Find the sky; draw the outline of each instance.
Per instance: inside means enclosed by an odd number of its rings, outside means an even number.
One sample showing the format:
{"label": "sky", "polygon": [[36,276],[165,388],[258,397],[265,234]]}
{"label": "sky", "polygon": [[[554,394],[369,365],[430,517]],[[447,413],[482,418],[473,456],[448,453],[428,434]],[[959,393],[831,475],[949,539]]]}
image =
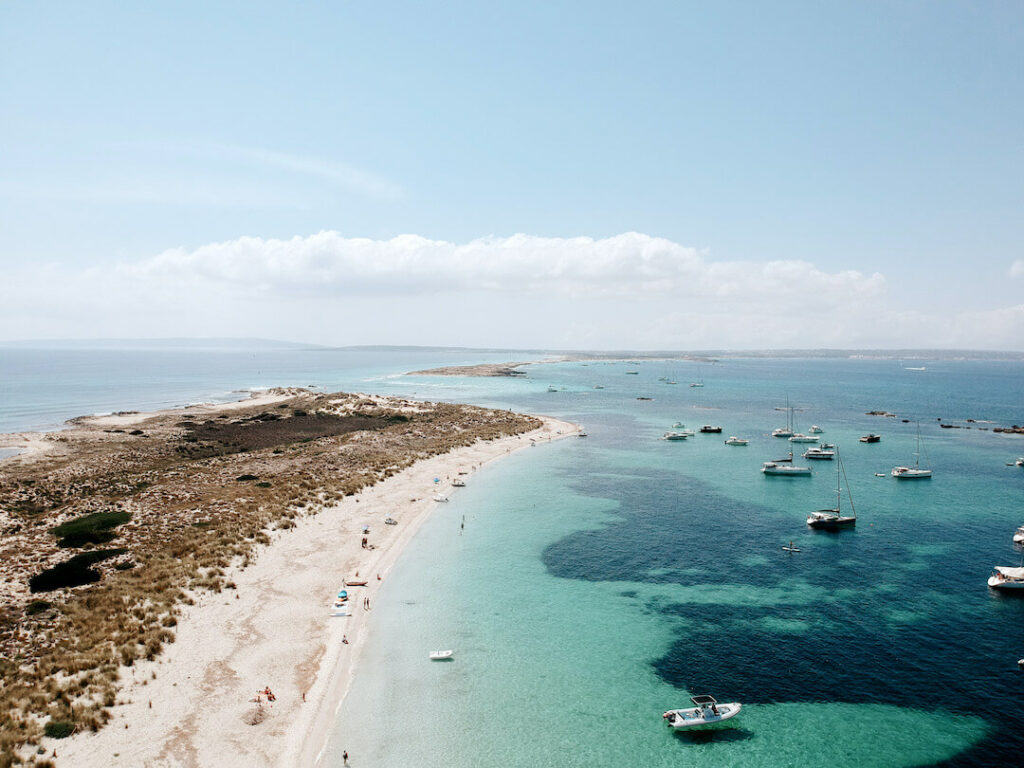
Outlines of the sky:
{"label": "sky", "polygon": [[414,344],[567,349],[960,348],[1024,351],[1024,5],[1018,2],[891,0],[884,2],[379,2],[0,2],[0,339],[257,336],[321,344]]}

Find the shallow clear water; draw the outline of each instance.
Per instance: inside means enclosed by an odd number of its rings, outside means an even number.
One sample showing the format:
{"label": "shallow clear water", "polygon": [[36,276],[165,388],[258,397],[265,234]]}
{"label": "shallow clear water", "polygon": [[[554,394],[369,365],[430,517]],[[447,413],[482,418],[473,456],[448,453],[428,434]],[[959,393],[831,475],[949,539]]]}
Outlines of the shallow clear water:
{"label": "shallow clear water", "polygon": [[[437,379],[396,376],[403,370],[484,359],[461,353],[405,352],[140,354],[110,358],[104,353],[0,360],[3,429],[26,429],[82,413],[226,398],[242,387],[300,384],[471,402],[563,416],[583,423],[591,436],[530,448],[481,471],[427,522],[375,600],[368,650],[328,748],[327,765],[338,765],[344,748],[352,765],[398,766],[827,765],[831,766],[1014,765],[1024,747],[1020,659],[1024,654],[1024,601],[993,594],[984,583],[992,565],[1021,563],[1010,536],[1024,520],[1024,470],[1006,464],[1024,453],[1024,440],[978,429],[940,429],[937,417],[968,427],[967,418],[1024,424],[1024,364],[926,361],[927,371],[907,371],[890,360],[739,360],[699,367],[686,363],[570,363],[531,367],[526,379]],[[815,463],[813,478],[767,478],[758,471],[763,460],[784,456],[790,445],[768,435],[784,421],[787,394],[800,430],[819,423],[826,439],[839,444],[859,518],[856,530],[833,534],[808,531],[807,512],[834,504],[835,464]],[[661,711],[686,704],[693,692],[745,703],[736,729],[711,736],[675,735],[662,724]],[[932,481],[899,482],[887,475],[892,466],[914,461],[916,421],[921,421],[924,460],[936,471]],[[692,428],[715,422],[725,431],[673,444],[657,439],[678,420]],[[451,646],[457,655],[451,663],[430,663],[427,652]],[[751,438],[748,447],[725,446],[729,434]],[[863,445],[855,438],[872,430],[883,442]],[[875,409],[896,412],[900,419],[865,416]],[[791,556],[780,549],[791,540],[803,551]],[[700,375],[704,389],[685,386]]]}

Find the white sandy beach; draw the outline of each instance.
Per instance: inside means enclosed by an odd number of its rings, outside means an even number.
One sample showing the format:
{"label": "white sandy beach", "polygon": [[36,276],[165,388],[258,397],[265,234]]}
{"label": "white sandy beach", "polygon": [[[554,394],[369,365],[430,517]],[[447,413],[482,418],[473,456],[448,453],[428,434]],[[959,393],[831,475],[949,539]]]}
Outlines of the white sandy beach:
{"label": "white sandy beach", "polygon": [[[48,755],[55,750],[57,766],[105,767],[110,766],[246,766],[315,766],[334,726],[336,714],[356,670],[378,588],[429,513],[441,505],[434,496],[459,492],[450,484],[462,471],[468,484],[478,467],[532,443],[578,434],[578,426],[546,417],[542,428],[526,435],[478,444],[423,461],[361,493],[298,522],[294,529],[271,533],[271,543],[246,570],[230,570],[225,578],[238,586],[219,593],[196,593],[196,604],[185,608],[176,628],[177,638],[155,662],[139,662],[123,671],[124,684],[110,723],[97,734],[79,734],[64,740],[44,740]],[[351,617],[331,617],[330,606],[345,579],[367,579],[368,587],[349,587]],[[272,703],[252,701],[267,686],[277,698]],[[363,525],[370,526],[370,550],[361,547]],[[384,525],[387,516],[397,519],[398,525]]]}

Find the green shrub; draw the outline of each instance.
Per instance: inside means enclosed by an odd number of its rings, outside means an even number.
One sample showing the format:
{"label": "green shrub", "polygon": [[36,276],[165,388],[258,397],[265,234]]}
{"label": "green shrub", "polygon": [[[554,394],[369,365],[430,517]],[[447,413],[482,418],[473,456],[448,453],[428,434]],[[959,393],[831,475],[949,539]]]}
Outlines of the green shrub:
{"label": "green shrub", "polygon": [[237,477],[236,480],[242,482],[256,480],[258,479],[258,476],[250,474],[244,474]]}
{"label": "green shrub", "polygon": [[74,519],[53,528],[51,532],[60,539],[57,545],[63,548],[80,547],[86,544],[100,544],[108,542],[117,535],[110,530],[130,520],[130,513],[121,511],[95,513]]}
{"label": "green shrub", "polygon": [[75,731],[75,727],[73,723],[68,721],[51,721],[47,722],[44,728],[45,735],[50,738],[61,739],[69,737]]}
{"label": "green shrub", "polygon": [[51,603],[44,600],[33,600],[26,606],[26,615],[36,615],[45,611],[51,607]]}
{"label": "green shrub", "polygon": [[77,555],[68,560],[41,572],[29,580],[30,591],[33,593],[45,591],[51,591],[65,587],[72,587],[99,581],[101,575],[89,566],[118,555],[123,554],[128,550],[121,548],[98,550]]}

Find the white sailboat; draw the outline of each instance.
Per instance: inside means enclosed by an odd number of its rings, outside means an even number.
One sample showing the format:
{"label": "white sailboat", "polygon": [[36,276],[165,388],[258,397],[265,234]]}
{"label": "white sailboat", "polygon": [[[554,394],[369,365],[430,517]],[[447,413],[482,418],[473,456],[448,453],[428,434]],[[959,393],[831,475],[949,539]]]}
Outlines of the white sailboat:
{"label": "white sailboat", "polygon": [[914,455],[915,457],[915,462],[913,467],[902,466],[894,467],[891,471],[891,475],[898,479],[930,479],[932,475],[932,470],[920,468],[919,463],[921,447],[920,434],[920,425],[918,421],[917,428],[917,450]]}
{"label": "white sailboat", "polygon": [[761,471],[766,475],[795,477],[796,476],[811,476],[811,471],[810,467],[793,466],[793,454],[791,450],[788,458],[764,462]]}
{"label": "white sailboat", "polygon": [[813,528],[823,530],[839,530],[843,528],[850,528],[856,526],[856,514],[847,480],[847,487],[850,515],[844,515],[841,508],[841,496],[840,473],[846,482],[845,470],[836,448],[837,468],[836,505],[834,509],[821,509],[811,513],[807,520],[807,525]]}
{"label": "white sailboat", "polygon": [[782,437],[789,438],[793,436],[794,434],[792,426],[792,409],[790,405],[788,395],[787,396],[787,404],[786,408],[787,416],[787,425],[783,428],[777,428],[772,431],[771,435],[774,437]]}

